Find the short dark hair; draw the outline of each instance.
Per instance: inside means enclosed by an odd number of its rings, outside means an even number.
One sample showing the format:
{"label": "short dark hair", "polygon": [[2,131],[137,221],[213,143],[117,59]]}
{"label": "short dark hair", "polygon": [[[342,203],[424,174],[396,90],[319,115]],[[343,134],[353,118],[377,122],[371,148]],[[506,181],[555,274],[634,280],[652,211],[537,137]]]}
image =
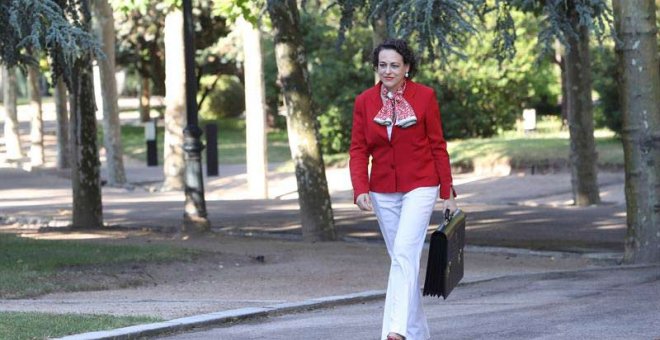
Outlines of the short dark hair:
{"label": "short dark hair", "polygon": [[383,50],[393,50],[400,54],[403,58],[404,64],[409,65],[408,78],[412,78],[416,74],[417,68],[417,62],[416,57],[414,53],[405,40],[401,39],[387,39],[380,44],[374,49],[372,58],[372,62],[374,70],[376,70],[378,66],[379,58],[379,53]]}

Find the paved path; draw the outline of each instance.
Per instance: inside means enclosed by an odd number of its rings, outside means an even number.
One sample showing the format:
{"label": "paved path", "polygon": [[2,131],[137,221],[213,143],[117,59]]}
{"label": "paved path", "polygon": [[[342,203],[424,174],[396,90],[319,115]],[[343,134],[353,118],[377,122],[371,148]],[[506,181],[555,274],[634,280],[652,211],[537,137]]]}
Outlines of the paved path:
{"label": "paved path", "polygon": [[[432,339],[660,339],[660,266],[639,268],[612,268],[514,276],[506,277],[460,287],[446,301],[430,298],[424,298],[424,307],[430,324]],[[158,339],[196,340],[219,339],[377,339],[379,335],[383,301],[374,301],[365,303],[261,319],[230,326],[197,331],[162,337]]]}
{"label": "paved path", "polygon": [[[580,208],[561,203],[570,200],[570,182],[568,174],[512,177],[473,178],[468,175],[456,175],[459,204],[469,215],[469,244],[567,251],[622,251],[625,232],[625,206],[622,202],[623,192],[622,174],[606,173],[600,175],[607,195],[613,200],[599,206]],[[240,167],[226,166],[223,177],[207,179],[207,210],[214,230],[228,234],[278,237],[286,239],[299,239],[301,231],[298,202],[295,196],[295,179],[292,173],[271,173],[270,191],[274,197],[289,196],[284,198],[264,200],[246,198],[246,181]],[[0,168],[1,183],[0,215],[17,219],[26,224],[64,226],[70,222],[71,191],[67,173],[50,169],[29,172],[18,169]],[[150,228],[160,230],[177,230],[180,226],[184,199],[182,192],[151,192],[149,184],[143,187],[140,183],[155,183],[161,175],[158,169],[142,167],[129,167],[129,177],[141,179],[133,189],[103,188],[104,220],[108,225],[132,228]],[[347,169],[335,168],[327,170],[336,223],[340,237],[345,240],[381,241],[381,237],[373,214],[361,212],[353,205]],[[441,212],[437,209],[432,218],[432,225],[441,222]]]}

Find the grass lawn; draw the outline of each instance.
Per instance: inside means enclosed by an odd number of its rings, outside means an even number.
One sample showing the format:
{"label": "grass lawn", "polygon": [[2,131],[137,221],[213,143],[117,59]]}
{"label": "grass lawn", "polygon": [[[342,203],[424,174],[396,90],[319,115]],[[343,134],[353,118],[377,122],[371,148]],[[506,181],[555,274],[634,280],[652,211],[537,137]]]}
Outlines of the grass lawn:
{"label": "grass lawn", "polygon": [[[236,164],[245,163],[246,155],[246,144],[245,121],[238,119],[223,119],[218,124],[218,159],[220,164]],[[122,127],[122,138],[123,148],[126,155],[139,160],[146,161],[146,145],[144,137],[144,128],[141,126],[130,126],[126,125]],[[288,143],[288,139],[285,131],[273,131],[268,133],[268,161],[277,163],[288,161],[291,157]],[[159,165],[163,162],[164,138],[164,128],[159,126],[157,139],[159,156]],[[199,127],[203,127],[209,122],[201,122]],[[204,159],[206,150],[203,151]],[[207,138],[203,134],[202,139]],[[203,141],[206,146],[206,140]]]}
{"label": "grass lawn", "polygon": [[[159,263],[173,261],[191,261],[199,252],[194,250],[162,245],[115,245],[76,241],[50,240],[37,240],[0,233],[0,298],[6,299],[31,297],[57,291],[76,291],[104,289],[108,283],[93,274],[97,272],[109,274],[124,267],[141,263]],[[160,319],[143,317],[118,317],[107,315],[50,314],[45,313],[0,312],[0,339],[43,339],[85,332],[122,327],[136,324],[160,321]],[[140,284],[132,281],[124,284]]]}
{"label": "grass lawn", "polygon": [[[490,138],[476,138],[448,141],[448,147],[453,165],[464,168],[473,169],[476,163],[484,164],[505,162],[516,168],[525,168],[534,165],[541,168],[552,167],[553,165],[566,166],[568,160],[570,141],[567,129],[562,129],[560,120],[556,117],[541,117],[537,124],[537,130],[527,134],[515,131],[505,131],[498,135]],[[238,119],[223,119],[219,124],[218,130],[219,164],[240,164],[245,162],[245,121]],[[610,130],[601,129],[595,131],[595,138],[599,167],[622,168],[624,163],[622,143]],[[126,155],[144,161],[146,149],[144,138],[144,129],[140,126],[122,126],[122,141]],[[286,131],[268,132],[268,161],[277,163],[291,161]],[[346,166],[348,158],[347,152],[333,155],[323,155],[327,166]],[[162,164],[164,130],[160,126],[158,133],[159,164]],[[292,170],[292,163],[281,168],[285,170]]]}
{"label": "grass lawn", "polygon": [[84,279],[91,268],[105,267],[133,263],[180,261],[190,261],[196,253],[192,250],[158,245],[144,245],[140,246],[99,244],[72,241],[36,240],[8,234],[0,234],[0,298],[21,298],[39,295],[55,291],[77,291],[104,288],[103,283],[95,280]]}
{"label": "grass lawn", "polygon": [[[561,123],[557,117],[542,118],[538,123],[536,131],[527,134],[515,131],[506,131],[495,137],[482,139],[478,138],[462,140],[456,140],[448,142],[448,149],[451,155],[452,164],[469,167],[477,161],[486,162],[506,161],[514,167],[528,167],[533,165],[544,167],[558,163],[567,164],[569,155],[570,145],[569,132],[565,129],[561,129]],[[610,167],[622,167],[624,163],[623,148],[619,139],[609,130],[601,129],[594,132],[599,166]]]}
{"label": "grass lawn", "polygon": [[162,321],[161,319],[146,317],[118,317],[107,315],[88,315],[66,314],[33,313],[13,312],[2,312],[0,315],[0,339],[43,339],[61,337],[68,335],[94,331],[118,328],[138,324]]}
{"label": "grass lawn", "polygon": [[[473,169],[476,163],[484,164],[495,163],[507,163],[516,168],[527,168],[533,165],[542,168],[550,167],[554,165],[567,166],[570,147],[569,132],[561,127],[561,121],[556,117],[543,117],[537,124],[537,130],[527,134],[515,131],[505,131],[496,136],[488,138],[476,138],[448,141],[448,150],[450,154],[452,165],[465,169]],[[601,129],[594,132],[599,166],[610,168],[622,168],[624,163],[623,148],[620,140],[610,130]],[[323,156],[327,164],[347,165],[348,156],[345,152],[341,154]]]}

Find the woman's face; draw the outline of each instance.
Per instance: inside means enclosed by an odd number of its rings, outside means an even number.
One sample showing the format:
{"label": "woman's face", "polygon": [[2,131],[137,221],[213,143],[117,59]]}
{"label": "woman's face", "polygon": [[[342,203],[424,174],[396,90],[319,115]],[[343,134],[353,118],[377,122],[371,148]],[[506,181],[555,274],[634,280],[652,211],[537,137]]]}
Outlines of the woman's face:
{"label": "woman's face", "polygon": [[390,91],[395,91],[404,83],[405,75],[409,69],[409,65],[404,64],[403,57],[397,51],[390,49],[384,49],[379,52],[377,71],[379,77],[385,87]]}

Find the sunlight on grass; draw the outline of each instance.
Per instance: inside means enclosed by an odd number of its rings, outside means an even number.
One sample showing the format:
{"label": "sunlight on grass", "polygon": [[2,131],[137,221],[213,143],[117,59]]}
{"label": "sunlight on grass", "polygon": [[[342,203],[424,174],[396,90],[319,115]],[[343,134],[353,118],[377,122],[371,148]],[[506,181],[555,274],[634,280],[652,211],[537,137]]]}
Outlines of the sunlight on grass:
{"label": "sunlight on grass", "polygon": [[[477,138],[448,141],[448,147],[453,165],[468,169],[473,168],[475,164],[508,163],[515,167],[527,167],[533,165],[547,166],[551,164],[562,166],[568,163],[570,145],[569,132],[558,117],[544,116],[537,121],[537,130],[527,133],[520,131],[503,131],[499,135],[489,138]],[[240,119],[224,119],[218,122],[218,151],[220,164],[244,164],[246,159],[245,121]],[[623,166],[623,149],[620,141],[611,130],[599,129],[594,132],[598,157],[598,165],[617,168]],[[268,132],[268,163],[284,163],[277,171],[293,171],[286,130]],[[145,161],[146,151],[143,128],[139,126],[122,126],[122,134],[124,150],[128,156]],[[325,166],[346,167],[348,158],[347,152],[333,155],[324,155]],[[158,128],[158,139],[159,161],[162,165],[163,153],[163,127]]]}
{"label": "sunlight on grass", "polygon": [[15,298],[38,295],[56,291],[100,289],[104,287],[89,286],[81,287],[76,283],[57,279],[67,279],[63,276],[58,276],[64,270],[81,269],[92,266],[97,269],[103,266],[115,264],[178,261],[190,261],[196,253],[195,251],[171,246],[145,245],[140,246],[99,244],[71,241],[59,241],[27,239],[7,234],[0,234],[0,298]]}
{"label": "sunlight on grass", "polygon": [[[246,157],[245,121],[240,119],[224,119],[218,122],[218,159],[220,164],[238,164],[245,163]],[[125,155],[142,161],[146,161],[146,143],[144,137],[144,130],[143,126],[125,125],[122,128],[122,144]],[[275,163],[284,162],[291,159],[287,136],[285,131],[273,131],[268,133],[267,137],[268,149],[268,161]],[[159,165],[163,163],[164,137],[164,128],[160,125],[157,130],[157,144]],[[199,126],[203,127],[210,122],[201,122]],[[204,134],[202,142],[206,144]],[[204,159],[206,151],[202,151]]]}
{"label": "sunlight on grass", "polygon": [[[528,167],[534,165],[544,167],[554,164],[561,166],[568,164],[570,145],[569,133],[566,127],[562,127],[560,119],[556,117],[541,117],[537,123],[537,129],[529,134],[522,131],[505,131],[496,136],[489,138],[475,138],[460,140],[452,140],[448,142],[448,150],[450,154],[452,165],[471,170],[477,164],[507,163],[515,167]],[[618,168],[623,167],[624,160],[622,144],[612,131],[605,129],[599,129],[594,132],[599,166]],[[333,155],[324,155],[327,166],[347,166],[348,157],[347,152]]]}
{"label": "sunlight on grass", "polygon": [[0,312],[0,339],[45,339],[65,336],[93,331],[106,330],[124,327],[132,325],[162,321],[162,319],[147,317],[125,316],[70,314],[36,313],[12,312]]}
{"label": "sunlight on grass", "polygon": [[[491,138],[458,140],[448,142],[448,149],[451,155],[452,164],[469,167],[474,165],[478,161],[484,162],[500,160],[508,162],[515,167],[523,167],[533,165],[546,165],[552,163],[567,163],[570,149],[569,133],[566,127],[562,128],[560,120],[556,117],[545,117],[537,123],[537,130],[527,133],[520,131],[506,131],[499,135]],[[598,162],[600,166],[623,166],[623,150],[620,142],[611,130],[601,129],[594,132],[596,148],[599,155]]]}

